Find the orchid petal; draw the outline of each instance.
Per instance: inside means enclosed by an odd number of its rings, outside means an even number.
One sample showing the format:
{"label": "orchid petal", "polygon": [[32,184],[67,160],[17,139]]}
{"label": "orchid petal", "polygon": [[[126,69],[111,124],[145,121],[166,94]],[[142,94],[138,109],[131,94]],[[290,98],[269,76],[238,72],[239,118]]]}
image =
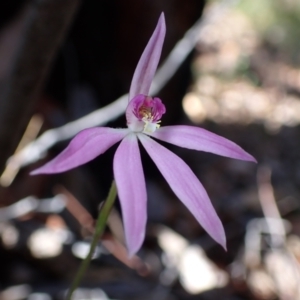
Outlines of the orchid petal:
{"label": "orchid petal", "polygon": [[74,168],[90,161],[97,157],[99,155],[103,153],[113,145],[119,141],[128,134],[129,130],[127,129],[115,129],[103,127],[92,127],[84,130],[78,133],[71,141],[65,150],[52,160],[41,167],[31,172],[31,175],[42,174],[60,173]]}
{"label": "orchid petal", "polygon": [[153,133],[146,133],[151,136],[158,139],[178,146],[190,149],[209,152],[223,156],[247,161],[251,161],[256,162],[256,159],[232,141],[201,128],[189,126],[177,125],[179,126],[165,126],[158,129]]}
{"label": "orchid petal", "polygon": [[129,95],[129,101],[133,99],[133,97],[139,94],[148,95],[150,88],[160,57],[165,36],[166,29],[165,22],[164,14],[162,13],[159,18],[158,23],[141,57],[135,70],[131,84]]}
{"label": "orchid petal", "polygon": [[213,239],[222,245],[226,250],[226,239],[222,223],[217,215],[205,190],[195,175],[186,163],[176,155],[147,136],[142,134],[138,134],[138,137],[144,147],[168,183],[175,194],[187,207],[202,226],[210,235]]}
{"label": "orchid petal", "polygon": [[147,198],[145,181],[137,138],[135,134],[130,134],[123,139],[115,154],[113,166],[118,193],[121,205],[126,241],[128,251],[130,256],[136,253],[140,248],[144,240],[147,217]]}

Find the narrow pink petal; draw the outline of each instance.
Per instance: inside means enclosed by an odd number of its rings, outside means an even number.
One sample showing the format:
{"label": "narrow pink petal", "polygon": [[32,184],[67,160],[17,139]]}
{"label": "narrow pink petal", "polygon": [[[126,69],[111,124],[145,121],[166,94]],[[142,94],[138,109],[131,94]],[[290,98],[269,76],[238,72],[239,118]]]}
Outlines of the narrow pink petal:
{"label": "narrow pink petal", "polygon": [[135,96],[139,94],[148,95],[150,88],[160,57],[165,36],[166,29],[165,22],[164,14],[162,13],[159,18],[158,23],[141,57],[135,70],[131,84],[129,95],[129,102]]}
{"label": "narrow pink petal", "polygon": [[41,167],[31,172],[31,175],[42,174],[60,173],[74,168],[88,162],[92,160],[98,156],[103,153],[113,145],[119,141],[130,132],[128,129],[115,129],[104,127],[92,127],[84,130],[78,133],[71,141],[65,150],[64,150],[57,156],[52,160]]}
{"label": "narrow pink petal", "polygon": [[226,239],[224,230],[221,222],[215,211],[207,194],[204,188],[190,168],[183,160],[167,149],[145,135],[143,134],[137,134],[142,144],[168,183],[175,194],[186,206],[206,231],[209,233],[211,237],[226,249]]}
{"label": "narrow pink petal", "polygon": [[114,173],[119,197],[121,205],[126,241],[129,254],[131,256],[139,250],[144,240],[147,217],[147,196],[144,176],[138,143],[136,135],[133,133],[124,138],[117,150],[115,154],[113,166],[114,168]]}
{"label": "narrow pink petal", "polygon": [[196,150],[209,152],[223,156],[247,161],[251,161],[256,162],[255,158],[245,151],[239,146],[233,142],[225,138],[220,136],[201,128],[190,126],[183,126],[180,125],[176,126],[168,126],[162,127],[158,129],[153,133],[149,133],[151,136],[163,141],[182,147]]}

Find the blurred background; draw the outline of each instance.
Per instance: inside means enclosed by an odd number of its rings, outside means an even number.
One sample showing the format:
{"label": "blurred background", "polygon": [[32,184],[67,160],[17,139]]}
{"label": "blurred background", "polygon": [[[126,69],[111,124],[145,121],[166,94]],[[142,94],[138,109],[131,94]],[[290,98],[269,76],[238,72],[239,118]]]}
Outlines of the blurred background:
{"label": "blurred background", "polygon": [[[104,125],[115,127],[125,127],[124,105],[111,106],[111,110],[100,110],[128,92],[134,69],[162,11],[166,18],[167,32],[161,62],[166,67],[157,82],[164,82],[155,95],[160,97],[168,109],[162,120],[162,125],[181,124],[200,126],[234,141],[257,159],[258,165],[163,144],[186,161],[204,185],[224,225],[228,242],[227,253],[210,238],[173,193],[147,154],[142,151],[148,197],[148,222],[145,242],[137,256],[127,259],[120,208],[118,202],[110,216],[105,234],[99,243],[92,262],[79,288],[74,295],[74,299],[165,300],[207,299],[212,300],[273,299],[300,300],[300,193],[300,70],[300,2],[296,0],[245,0],[241,1],[163,0],[140,1],[136,0],[87,0],[83,1],[55,0],[13,0],[0,3],[0,169],[0,300],[40,300],[63,299],[81,261],[87,255],[100,203],[106,198],[112,179],[112,161],[117,145],[88,164],[62,174],[29,176],[29,172],[48,161],[64,149],[80,126]],[[90,114],[96,110],[100,112],[96,119]],[[166,60],[174,47],[172,59]]]}

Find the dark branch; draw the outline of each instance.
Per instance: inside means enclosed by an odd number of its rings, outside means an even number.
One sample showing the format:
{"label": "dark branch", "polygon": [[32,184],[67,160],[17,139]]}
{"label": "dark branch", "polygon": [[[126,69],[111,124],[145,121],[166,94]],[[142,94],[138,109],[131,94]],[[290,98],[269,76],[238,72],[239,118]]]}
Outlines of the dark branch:
{"label": "dark branch", "polygon": [[79,5],[80,0],[36,0],[31,3],[27,14],[21,43],[16,55],[12,63],[11,71],[8,75],[0,84],[0,172],[3,171],[7,158],[12,154],[23,131],[30,118],[33,108],[43,85],[58,48],[61,44],[64,37]]}

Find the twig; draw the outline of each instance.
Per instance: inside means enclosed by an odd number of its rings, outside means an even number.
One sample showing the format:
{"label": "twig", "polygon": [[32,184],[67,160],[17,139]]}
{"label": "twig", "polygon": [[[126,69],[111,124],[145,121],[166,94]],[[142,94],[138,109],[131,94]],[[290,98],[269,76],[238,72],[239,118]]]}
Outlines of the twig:
{"label": "twig", "polygon": [[271,182],[271,172],[270,168],[266,167],[259,167],[257,174],[257,179],[259,200],[262,208],[267,225],[269,227],[269,231],[272,241],[273,246],[280,244],[283,245],[286,236],[286,232],[284,224],[279,211],[277,205],[274,195],[274,191]]}
{"label": "twig", "polygon": [[0,222],[3,222],[17,218],[19,218],[33,212],[48,213],[48,214],[53,213],[60,213],[66,206],[66,197],[62,194],[57,194],[55,197],[51,198],[42,199],[38,199],[33,196],[29,196],[18,201],[6,207],[0,208]]}

